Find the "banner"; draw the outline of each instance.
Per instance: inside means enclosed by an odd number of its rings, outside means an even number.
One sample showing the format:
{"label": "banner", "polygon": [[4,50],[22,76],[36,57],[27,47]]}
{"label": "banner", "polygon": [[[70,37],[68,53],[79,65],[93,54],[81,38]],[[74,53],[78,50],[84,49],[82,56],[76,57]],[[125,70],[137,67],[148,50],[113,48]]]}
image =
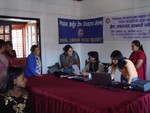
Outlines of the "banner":
{"label": "banner", "polygon": [[119,17],[105,17],[104,20],[104,34],[105,40],[129,40],[133,39],[140,40],[142,39],[143,40],[147,39],[150,40],[150,14],[142,14],[140,15],[123,16]]}
{"label": "banner", "polygon": [[58,21],[59,40],[59,44],[77,43],[103,43],[103,19],[102,17],[100,18],[91,19],[81,20],[65,19],[59,18]]}

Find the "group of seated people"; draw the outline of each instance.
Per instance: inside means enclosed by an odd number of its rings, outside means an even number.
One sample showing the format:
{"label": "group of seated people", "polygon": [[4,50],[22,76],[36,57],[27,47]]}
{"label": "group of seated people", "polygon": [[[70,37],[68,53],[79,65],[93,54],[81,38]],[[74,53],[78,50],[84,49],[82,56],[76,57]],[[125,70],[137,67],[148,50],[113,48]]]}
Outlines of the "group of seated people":
{"label": "group of seated people", "polygon": [[[121,73],[120,81],[123,83],[125,82],[125,83],[129,84],[134,81],[138,79],[141,79],[145,80],[146,78],[146,56],[143,49],[142,44],[137,40],[133,40],[131,46],[133,52],[131,54],[129,58],[125,58],[119,50],[116,50],[111,53],[110,57],[112,62],[111,63],[111,76],[113,81],[115,79],[116,69],[118,69]],[[70,45],[66,45],[63,49],[64,51],[65,52],[60,55],[60,62],[64,72],[70,74],[74,74],[74,70],[71,66],[76,64],[80,69],[80,61],[79,56],[76,51],[74,51],[72,47]],[[83,69],[82,68],[81,75],[86,76],[87,76],[92,72],[105,72],[103,63],[100,62],[98,52],[96,51],[92,51],[88,52],[88,61]]]}
{"label": "group of seated people", "polygon": [[26,79],[24,75],[24,71],[23,68],[17,67],[10,67],[10,59],[12,58],[16,58],[16,53],[13,49],[12,43],[9,41],[5,42],[5,41],[0,39],[0,112],[3,113],[32,113],[29,111],[33,109],[29,109],[30,107],[28,100],[28,94],[26,90],[23,88],[25,88],[27,79]]}
{"label": "group of seated people", "polygon": [[[74,74],[74,69],[73,71],[72,65],[76,64],[80,69],[80,61],[79,56],[73,49],[70,45],[66,45],[63,49],[64,51],[65,52],[60,55],[60,59],[61,67],[63,68],[63,72],[67,73],[68,74]],[[87,76],[90,74],[88,73],[95,72],[104,72],[104,66],[99,60],[99,55],[97,51],[92,51],[88,52],[88,62],[87,62],[85,67],[84,68],[81,72],[81,73],[83,76]]]}
{"label": "group of seated people", "polygon": [[8,41],[5,42],[4,40],[0,39],[0,112],[5,113],[35,113],[32,111],[33,109],[30,104],[28,96],[28,92],[24,89],[26,85],[27,80],[25,76],[41,76],[41,61],[39,56],[40,52],[40,50],[38,46],[36,45],[32,45],[30,54],[27,58],[25,67],[18,67],[15,65],[13,65],[12,61],[15,59],[17,59],[17,56],[15,50],[13,50],[13,47],[12,42]]}
{"label": "group of seated people", "polygon": [[15,50],[14,52],[12,48],[12,43],[9,41],[5,42],[4,40],[0,39],[0,88],[3,86],[3,82],[5,77],[4,75],[6,75],[4,73],[6,69],[7,71],[7,67],[9,66],[9,59],[11,58],[15,58],[16,56]]}
{"label": "group of seated people", "polygon": [[[31,52],[28,56],[26,60],[26,64],[24,68],[25,69],[18,67],[9,67],[9,59],[8,57],[12,58],[16,58],[16,54],[12,47],[13,47],[11,42],[6,42],[0,39],[0,111],[4,113],[15,113],[19,112],[20,113],[24,112],[28,112],[31,110],[27,109],[30,105],[28,106],[28,94],[24,89],[27,81],[26,77],[37,76],[42,76],[41,71],[41,61],[39,56],[40,52],[39,46],[35,45],[34,44],[31,48]],[[132,43],[132,49],[133,51],[129,58],[125,58],[119,50],[115,50],[111,53],[110,57],[112,62],[111,63],[111,75],[113,81],[115,78],[116,70],[118,69],[121,73],[121,82],[129,84],[138,79],[146,79],[146,56],[143,50],[142,46],[138,40],[134,40]],[[73,49],[71,45],[66,45],[63,49],[64,52],[60,55],[60,62],[64,72],[68,74],[74,74],[74,70],[71,65],[77,65],[80,69],[80,59],[78,54]],[[85,76],[89,76],[89,73],[94,72],[104,72],[104,65],[100,62],[99,57],[99,55],[97,51],[92,51],[88,52],[88,61],[85,66],[81,71],[81,75]]]}
{"label": "group of seated people", "polygon": [[[16,65],[20,58],[17,58],[17,56],[15,50],[13,50],[13,45],[11,41],[7,41],[5,42],[4,40],[0,39],[0,88],[2,87],[6,77],[3,75],[5,75],[4,73],[8,68],[9,67],[19,67],[24,68],[24,74],[30,76],[32,75],[39,76],[41,75],[41,61],[39,56],[40,50],[39,52],[39,47],[37,45],[33,45],[31,48],[31,53],[28,57],[27,59],[25,58],[22,59],[25,60],[27,60],[26,66],[21,67],[20,65]],[[15,60],[15,65],[14,63]],[[24,63],[23,65],[25,65]]]}
{"label": "group of seated people", "polygon": [[[113,51],[111,55],[110,56],[112,61],[111,64],[111,71],[112,81],[115,77],[116,69],[118,69],[121,73],[121,81],[125,78],[127,83],[131,83],[132,79],[136,77],[139,79],[146,79],[146,56],[143,50],[142,44],[137,40],[133,40],[135,41],[132,41],[131,47],[133,51],[129,58],[128,59],[123,57],[122,53],[118,50]],[[38,46],[39,45],[32,45],[31,50],[31,52],[26,59],[26,64],[24,70],[25,77],[26,76],[28,77],[33,76],[42,76],[41,71],[41,61],[39,56],[40,54],[40,50]],[[68,74],[74,74],[74,70],[72,66],[73,65],[77,65],[79,68],[80,70],[80,59],[78,53],[75,51],[74,50],[71,45],[65,45],[63,49],[64,52],[60,55],[60,62],[62,69],[63,67],[63,72],[67,73]],[[104,67],[104,65],[100,62],[99,57],[99,55],[97,51],[92,51],[88,52],[88,61],[83,69],[82,68],[81,75],[86,76],[87,76],[92,72],[105,72]],[[16,53],[13,49],[13,46],[11,42],[9,41],[5,42],[2,40],[0,40],[0,59],[1,65],[4,64],[0,68],[8,67],[8,61],[6,60],[10,58],[14,58],[16,57]],[[7,59],[5,59],[5,55],[7,58]]]}

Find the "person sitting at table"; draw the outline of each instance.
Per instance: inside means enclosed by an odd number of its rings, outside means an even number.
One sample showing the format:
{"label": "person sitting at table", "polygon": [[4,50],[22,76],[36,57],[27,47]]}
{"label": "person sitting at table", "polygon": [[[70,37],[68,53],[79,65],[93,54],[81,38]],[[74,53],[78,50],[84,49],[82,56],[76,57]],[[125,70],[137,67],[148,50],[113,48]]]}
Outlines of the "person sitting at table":
{"label": "person sitting at table", "polygon": [[121,73],[121,82],[124,83],[130,84],[132,82],[138,79],[138,77],[137,79],[138,75],[135,67],[131,60],[128,59],[124,57],[123,56],[121,52],[117,50],[116,50],[112,52],[110,56],[112,61],[111,72],[111,76],[113,81],[115,77],[116,69],[118,69]]}
{"label": "person sitting at table", "polygon": [[25,75],[26,77],[37,76],[42,76],[41,73],[41,61],[39,56],[40,52],[40,50],[38,46],[39,45],[32,45],[31,49],[29,50],[31,50],[31,54],[29,55],[28,56],[26,60],[25,71]]}
{"label": "person sitting at table", "polygon": [[13,50],[13,45],[11,41],[6,41],[5,44],[5,52],[4,53],[7,58],[9,62],[9,66],[13,66],[13,60],[16,60],[17,57],[16,52],[17,51]]}
{"label": "person sitting at table", "polygon": [[72,65],[77,65],[80,69],[80,61],[79,56],[76,51],[74,51],[71,45],[67,45],[63,48],[64,54],[63,52],[60,56],[60,61],[62,69],[63,67],[63,72],[67,73],[68,74],[72,74],[73,72]]}
{"label": "person sitting at table", "polygon": [[10,58],[16,58],[17,57],[16,52],[17,51],[13,50],[13,45],[11,41],[6,41],[5,44],[5,49],[6,47],[5,51],[5,55]]}
{"label": "person sitting at table", "polygon": [[81,73],[83,76],[87,76],[90,74],[88,73],[95,72],[104,72],[104,66],[101,62],[100,64],[99,57],[99,55],[97,51],[92,51],[88,52],[88,59],[89,61],[81,72]]}
{"label": "person sitting at table", "polygon": [[133,41],[132,42],[132,48],[133,52],[131,54],[129,58],[134,64],[137,70],[138,74],[138,79],[144,79],[145,81],[146,77],[146,55],[143,49],[143,47],[141,43],[139,42],[141,41],[135,40]]}
{"label": "person sitting at table", "polygon": [[6,78],[5,74],[6,75],[5,73],[8,67],[8,63],[9,65],[8,60],[6,57],[3,53],[5,50],[5,41],[1,39],[0,40],[0,89],[1,89],[3,85]]}
{"label": "person sitting at table", "polygon": [[7,71],[7,78],[5,82],[5,84],[2,89],[0,93],[0,112],[3,113],[31,113],[30,111],[31,109],[29,108],[30,104],[29,106],[28,92],[24,89],[26,85],[27,79],[24,77],[23,72],[23,68],[15,67],[9,67]]}

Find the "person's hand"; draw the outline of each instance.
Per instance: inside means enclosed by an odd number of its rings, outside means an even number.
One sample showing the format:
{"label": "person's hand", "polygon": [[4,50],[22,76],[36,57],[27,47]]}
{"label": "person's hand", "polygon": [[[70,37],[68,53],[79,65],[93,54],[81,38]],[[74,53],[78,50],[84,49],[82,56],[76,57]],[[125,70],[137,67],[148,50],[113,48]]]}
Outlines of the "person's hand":
{"label": "person's hand", "polygon": [[86,77],[90,74],[89,73],[84,72],[80,74],[82,74],[82,75]]}
{"label": "person's hand", "polygon": [[125,89],[131,89],[134,88],[130,85],[132,84],[126,83],[122,83],[122,88]]}
{"label": "person's hand", "polygon": [[75,74],[75,70],[73,68],[72,73],[74,76]]}
{"label": "person's hand", "polygon": [[113,83],[115,80],[115,78],[111,79],[112,81]]}
{"label": "person's hand", "polygon": [[41,77],[44,75],[39,74],[36,76]]}

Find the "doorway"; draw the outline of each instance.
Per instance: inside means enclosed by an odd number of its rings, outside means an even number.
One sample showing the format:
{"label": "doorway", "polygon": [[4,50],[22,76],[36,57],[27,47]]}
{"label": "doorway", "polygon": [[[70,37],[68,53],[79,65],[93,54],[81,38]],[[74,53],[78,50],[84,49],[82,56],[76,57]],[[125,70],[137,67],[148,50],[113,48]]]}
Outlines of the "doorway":
{"label": "doorway", "polygon": [[0,39],[2,39],[6,41],[11,41],[13,45],[13,49],[16,51],[17,57],[18,58],[25,58],[30,54],[30,50],[31,46],[35,44],[41,47],[40,44],[41,44],[40,42],[41,38],[40,33],[40,19],[34,18],[15,17],[7,16],[1,16],[0,14]]}

